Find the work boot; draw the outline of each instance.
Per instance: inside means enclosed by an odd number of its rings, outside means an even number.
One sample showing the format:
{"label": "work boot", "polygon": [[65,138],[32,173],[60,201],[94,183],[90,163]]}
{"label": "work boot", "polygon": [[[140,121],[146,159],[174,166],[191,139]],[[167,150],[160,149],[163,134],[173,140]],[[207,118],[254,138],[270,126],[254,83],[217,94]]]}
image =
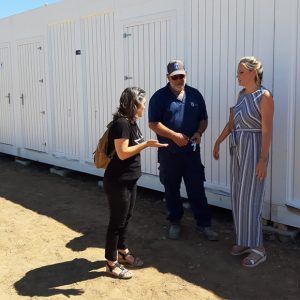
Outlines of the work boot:
{"label": "work boot", "polygon": [[169,239],[178,240],[180,236],[181,232],[181,227],[179,223],[171,223],[168,231],[168,237]]}
{"label": "work boot", "polygon": [[219,239],[219,234],[216,232],[209,226],[206,227],[198,226],[197,229],[199,232],[203,233],[203,234],[206,238],[207,240],[212,241],[218,241]]}

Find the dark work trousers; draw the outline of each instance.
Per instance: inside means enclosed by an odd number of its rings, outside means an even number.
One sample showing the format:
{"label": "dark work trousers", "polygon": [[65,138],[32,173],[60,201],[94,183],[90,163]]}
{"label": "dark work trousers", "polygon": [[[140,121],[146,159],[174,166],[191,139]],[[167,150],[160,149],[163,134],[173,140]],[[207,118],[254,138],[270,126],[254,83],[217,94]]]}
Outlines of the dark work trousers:
{"label": "dark work trousers", "polygon": [[128,223],[133,213],[136,197],[136,191],[137,187],[136,184],[137,180],[129,181],[118,181],[108,178],[104,177],[104,190],[108,199],[109,206],[110,210],[110,215],[106,238],[105,255],[105,259],[112,261],[117,261],[117,249],[126,249],[127,247],[126,243]]}
{"label": "dark work trousers", "polygon": [[180,190],[181,183],[183,178],[185,184],[189,202],[198,226],[211,226],[211,214],[208,205],[204,187],[205,176],[204,171],[204,167],[201,161],[200,154],[200,150],[182,153],[172,153],[166,149],[161,148],[158,153],[160,176],[160,180],[165,188],[165,196],[167,208],[169,212],[168,220],[175,223],[180,221],[184,213]]}

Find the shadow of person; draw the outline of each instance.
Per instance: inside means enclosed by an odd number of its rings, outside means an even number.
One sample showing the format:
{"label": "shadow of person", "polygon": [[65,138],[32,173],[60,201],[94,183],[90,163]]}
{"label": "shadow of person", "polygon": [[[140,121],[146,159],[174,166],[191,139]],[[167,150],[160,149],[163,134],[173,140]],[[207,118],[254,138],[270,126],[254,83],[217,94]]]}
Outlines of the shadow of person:
{"label": "shadow of person", "polygon": [[91,262],[85,259],[74,259],[74,260],[66,262],[45,266],[27,272],[24,277],[15,283],[14,286],[19,295],[32,297],[35,296],[49,296],[61,294],[68,296],[74,296],[83,294],[85,292],[80,289],[68,289],[58,288],[61,286],[68,285],[73,283],[96,278],[101,276],[105,276],[106,272],[90,272],[90,271],[104,267],[105,263],[104,261],[99,261]]}
{"label": "shadow of person", "polygon": [[87,231],[86,230],[84,231],[82,236],[76,237],[68,242],[66,245],[66,247],[74,251],[83,251],[90,247],[103,247],[103,238],[105,235],[103,228],[94,228],[96,229],[91,229]]}

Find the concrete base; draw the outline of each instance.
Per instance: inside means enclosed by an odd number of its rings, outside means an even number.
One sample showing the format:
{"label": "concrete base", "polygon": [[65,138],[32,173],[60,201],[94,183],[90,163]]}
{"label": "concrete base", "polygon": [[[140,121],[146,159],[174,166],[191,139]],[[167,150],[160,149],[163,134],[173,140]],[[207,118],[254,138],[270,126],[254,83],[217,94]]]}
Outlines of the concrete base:
{"label": "concrete base", "polygon": [[24,166],[26,166],[30,165],[31,162],[28,160],[27,160],[20,158],[16,157],[15,160],[15,162]]}
{"label": "concrete base", "polygon": [[300,235],[300,229],[296,229],[298,228],[292,229],[282,230],[278,228],[269,225],[267,226],[263,226],[263,230],[265,233],[272,234],[276,234],[278,235],[280,240],[282,241],[286,241],[290,240],[295,241],[297,236]]}
{"label": "concrete base", "polygon": [[68,173],[72,172],[72,170],[61,168],[56,167],[52,167],[49,169],[50,173],[58,175],[63,177],[67,175]]}

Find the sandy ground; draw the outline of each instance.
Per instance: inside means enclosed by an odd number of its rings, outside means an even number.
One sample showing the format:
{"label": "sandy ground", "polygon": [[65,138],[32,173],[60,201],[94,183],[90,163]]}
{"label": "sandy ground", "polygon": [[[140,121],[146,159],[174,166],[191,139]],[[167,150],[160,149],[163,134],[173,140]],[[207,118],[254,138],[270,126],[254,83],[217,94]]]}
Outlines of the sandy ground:
{"label": "sandy ground", "polygon": [[183,220],[183,238],[178,241],[172,241],[165,238],[166,226],[165,211],[161,193],[139,188],[135,213],[130,229],[130,248],[145,261],[145,267],[135,271],[135,277],[128,281],[124,281],[105,276],[104,241],[108,215],[107,203],[103,192],[97,185],[98,177],[72,171],[66,178],[49,173],[50,166],[33,162],[28,166],[23,166],[14,162],[14,157],[0,154],[0,261],[0,299],[66,299],[67,297],[75,299],[156,299],[181,299],[300,299],[300,242],[281,242],[273,236],[266,236],[267,262],[254,269],[246,269],[240,266],[240,258],[230,256],[228,251],[233,242],[231,211],[213,207],[213,224],[220,233],[221,238],[220,242],[210,242],[196,232],[194,221],[188,209]]}

